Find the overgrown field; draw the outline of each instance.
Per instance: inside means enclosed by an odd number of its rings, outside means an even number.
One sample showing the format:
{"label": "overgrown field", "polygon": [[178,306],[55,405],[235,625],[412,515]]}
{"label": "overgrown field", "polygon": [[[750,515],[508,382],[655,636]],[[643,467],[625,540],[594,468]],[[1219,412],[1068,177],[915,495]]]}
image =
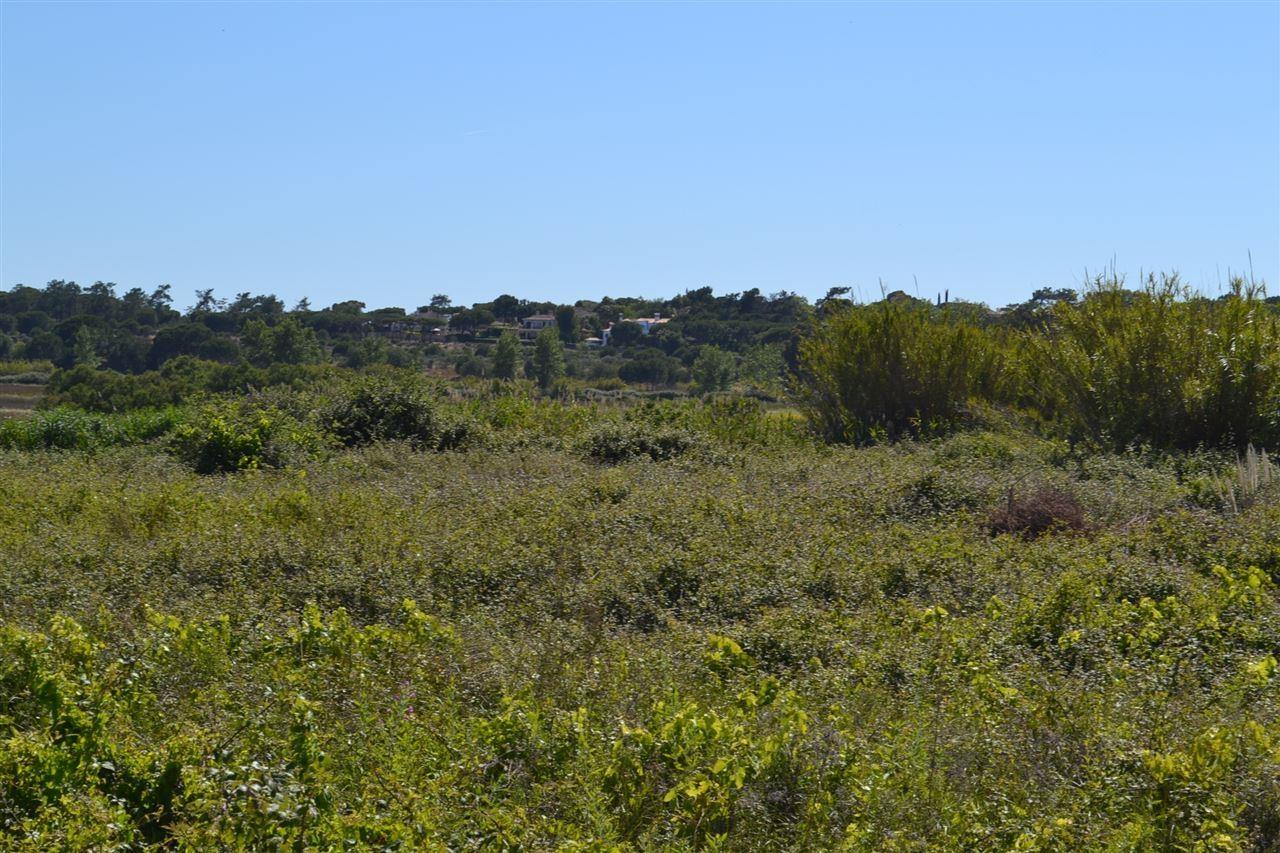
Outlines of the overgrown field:
{"label": "overgrown field", "polygon": [[7,362],[0,360],[0,419],[24,415],[36,407],[43,396],[52,366],[41,364]]}
{"label": "overgrown field", "polygon": [[[465,421],[457,442],[401,443],[334,403],[316,446],[288,420],[289,447],[311,446],[286,465],[205,477],[193,453],[222,415],[155,414],[128,427],[106,415],[93,451],[0,451],[0,846],[17,849],[132,849],[157,843],[193,849],[770,849],[1271,850],[1280,842],[1280,487],[1269,461],[1228,452],[1087,452],[998,421],[941,439],[865,448],[825,447],[804,438],[787,415],[683,403],[627,409],[495,400],[454,403],[416,434],[438,436]],[[233,439],[248,422],[224,417]]]}

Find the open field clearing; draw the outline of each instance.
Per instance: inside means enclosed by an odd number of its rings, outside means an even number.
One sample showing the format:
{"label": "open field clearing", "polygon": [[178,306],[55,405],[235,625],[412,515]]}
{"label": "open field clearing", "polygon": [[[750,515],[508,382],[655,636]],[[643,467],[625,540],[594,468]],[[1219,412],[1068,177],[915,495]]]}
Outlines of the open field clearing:
{"label": "open field clearing", "polygon": [[9,383],[0,382],[0,417],[21,415],[34,409],[43,395],[45,389],[42,385]]}

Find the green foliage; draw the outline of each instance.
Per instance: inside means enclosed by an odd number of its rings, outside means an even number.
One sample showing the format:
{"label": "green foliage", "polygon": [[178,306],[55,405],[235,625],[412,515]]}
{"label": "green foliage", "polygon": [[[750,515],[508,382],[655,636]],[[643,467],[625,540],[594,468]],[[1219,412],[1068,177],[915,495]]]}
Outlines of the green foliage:
{"label": "green foliage", "polygon": [[670,384],[688,378],[679,360],[665,355],[656,349],[646,347],[641,349],[620,366],[618,373],[620,378],[633,384],[654,385]]}
{"label": "green foliage", "polygon": [[727,390],[734,379],[735,363],[732,355],[714,346],[706,346],[701,349],[691,368],[692,377],[698,391],[705,393]]}
{"label": "green foliage", "polygon": [[294,318],[288,317],[271,327],[261,320],[253,319],[246,323],[243,331],[241,343],[246,358],[254,365],[262,367],[278,364],[303,364],[314,363],[320,360],[321,355],[315,334],[311,329],[304,327]]}
{"label": "green foliage", "polygon": [[644,338],[643,328],[637,323],[630,321],[622,321],[615,324],[611,331],[611,346],[622,347],[627,347],[639,344]]}
{"label": "green foliage", "polygon": [[[1280,504],[1265,486],[1234,510],[1199,503],[1197,482],[1216,476],[1262,480],[1262,464],[1223,453],[1092,452],[1018,430],[1016,422],[930,441],[858,449],[803,441],[792,417],[747,400],[568,403],[500,382],[500,391],[435,402],[439,412],[492,429],[499,443],[474,451],[419,455],[396,443],[301,455],[286,468],[204,478],[150,446],[95,452],[0,452],[0,847],[19,849],[282,849],[1161,850],[1264,849],[1280,829],[1280,665]],[[195,403],[184,424],[223,419],[229,444],[241,442],[263,413],[293,423],[352,389],[345,387]],[[1034,539],[989,535],[986,520],[1009,499],[1045,487],[1073,494],[1090,521],[1083,532],[1050,528]],[[674,464],[654,464],[647,452],[605,467],[582,455],[580,441],[616,424],[636,433],[684,432],[715,453],[685,452]]]}
{"label": "green foliage", "polygon": [[680,457],[691,451],[705,446],[705,442],[696,435],[686,430],[658,427],[633,422],[607,425],[589,434],[583,442],[583,449],[588,458],[598,462],[615,463],[645,458],[655,461],[663,461]]}
{"label": "green foliage", "polygon": [[134,409],[175,405],[202,395],[285,387],[301,389],[329,382],[337,371],[324,365],[298,365],[276,364],[261,369],[244,363],[232,365],[181,356],[166,362],[159,370],[133,375],[110,370],[95,370],[86,365],[55,372],[50,380],[46,404],[50,406],[69,404],[91,411],[120,412]]}
{"label": "green foliage", "polygon": [[516,378],[520,352],[520,344],[517,335],[511,331],[506,331],[499,339],[494,349],[493,356],[493,374],[495,378],[503,380],[512,380]]}
{"label": "green foliage", "polygon": [[533,357],[534,377],[542,390],[548,390],[564,375],[565,367],[563,346],[556,328],[549,326],[541,331],[536,338]]}
{"label": "green foliage", "polygon": [[[180,327],[161,369],[136,375],[82,364],[52,376],[49,408],[0,427],[0,847],[20,849],[387,849],[1262,850],[1280,835],[1280,553],[1273,452],[1128,448],[1128,439],[1175,447],[1274,437],[1274,310],[1242,290],[1216,302],[1140,293],[1043,294],[1009,318],[972,306],[823,304],[815,334],[800,347],[805,411],[840,442],[935,434],[966,421],[968,431],[884,448],[819,444],[800,412],[741,396],[688,397],[681,390],[588,392],[588,383],[626,372],[680,382],[696,354],[749,347],[741,376],[762,386],[785,352],[778,319],[805,313],[791,296],[684,294],[677,319],[627,355],[574,351],[573,374],[539,395],[531,381],[462,380],[439,388],[410,371],[269,363],[281,317],[268,299],[213,300]],[[66,322],[84,305],[125,302],[65,284],[0,296],[63,346],[100,327]],[[377,318],[402,316],[351,304],[306,314],[341,359],[378,362],[402,345],[358,343]],[[259,366],[196,357],[205,345],[244,328]],[[1151,402],[1164,424],[1119,405],[1124,393]],[[600,310],[635,315],[667,306],[626,301]],[[161,313],[166,301],[133,294],[131,311]],[[463,354],[485,373],[489,342]],[[531,305],[507,296],[502,307],[517,314]],[[51,364],[12,369],[44,378]],[[1066,348],[1059,365],[1044,340]]]}
{"label": "green foliage", "polygon": [[576,314],[573,306],[564,305],[557,307],[555,313],[556,324],[560,340],[566,344],[573,344],[577,342],[578,338]]}
{"label": "green foliage", "polygon": [[97,366],[100,360],[97,350],[97,336],[86,326],[81,325],[76,331],[72,344],[72,359],[74,364],[81,365]]}
{"label": "green foliage", "polygon": [[466,439],[468,431],[462,423],[448,421],[440,410],[439,390],[420,382],[408,379],[384,376],[369,376],[351,382],[335,393],[332,400],[320,412],[319,421],[320,427],[350,448],[380,441],[406,441],[419,448],[444,450],[456,447]]}
{"label": "green foliage", "polygon": [[866,442],[943,433],[964,422],[973,402],[1027,407],[1048,426],[1075,441],[1104,442],[1118,448],[1137,444],[1185,449],[1203,446],[1275,446],[1280,440],[1280,315],[1265,299],[1263,288],[1236,280],[1230,293],[1215,301],[1193,294],[1174,277],[1151,277],[1141,291],[1125,290],[1119,280],[1098,279],[1084,297],[1050,292],[1027,314],[985,316],[962,305],[936,308],[916,301],[891,301],[826,311],[800,345],[796,395],[817,431],[829,441]]}
{"label": "green foliage", "polygon": [[215,401],[193,407],[186,412],[171,436],[170,449],[197,473],[206,474],[226,473],[268,467],[281,467],[301,461],[324,445],[324,438],[316,429],[294,414],[269,402],[245,401]]}
{"label": "green foliage", "polygon": [[54,369],[53,363],[46,361],[6,360],[0,360],[0,376],[7,382],[16,382],[15,376],[26,375],[39,375],[44,377],[41,381],[47,381],[49,375]]}
{"label": "green foliage", "polygon": [[0,448],[20,450],[63,450],[94,451],[113,447],[136,444],[159,438],[169,432],[179,420],[179,413],[172,408],[135,411],[123,416],[111,416],[87,412],[66,406],[34,413],[30,418],[0,420]]}
{"label": "green foliage", "polygon": [[888,301],[866,306],[854,306],[828,315],[801,344],[799,399],[819,433],[832,442],[865,442],[933,434],[952,428],[964,418],[964,406],[971,397],[994,398],[1001,355],[986,332],[943,311],[916,302],[898,303]]}
{"label": "green foliage", "polygon": [[1031,379],[1026,396],[1050,415],[1061,417],[1078,437],[1103,437],[1119,446],[1135,443],[1187,448],[1204,444],[1244,446],[1250,442],[1273,447],[1280,443],[1277,414],[1280,410],[1280,313],[1265,304],[1262,291],[1237,280],[1226,297],[1213,301],[1191,295],[1175,277],[1158,280],[1150,278],[1141,292],[1125,291],[1119,281],[1099,280],[1080,302],[1057,302],[1047,334],[1030,336],[1027,351]]}
{"label": "green foliage", "polygon": [[749,381],[765,387],[774,387],[780,384],[786,371],[786,365],[782,344],[754,346],[745,352],[739,370],[739,375]]}

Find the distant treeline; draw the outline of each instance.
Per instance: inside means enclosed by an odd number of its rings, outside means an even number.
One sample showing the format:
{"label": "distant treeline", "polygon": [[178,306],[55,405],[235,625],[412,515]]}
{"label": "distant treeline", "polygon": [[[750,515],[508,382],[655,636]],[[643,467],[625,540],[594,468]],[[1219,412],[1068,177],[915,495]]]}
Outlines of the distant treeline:
{"label": "distant treeline", "polygon": [[[707,349],[734,354],[729,379],[739,375],[764,385],[779,380],[783,351],[798,325],[812,314],[812,305],[793,293],[762,294],[758,289],[717,297],[706,287],[668,299],[610,298],[567,305],[527,300],[508,295],[467,307],[455,305],[442,293],[415,310],[393,307],[372,309],[354,299],[315,310],[305,298],[289,310],[277,296],[241,293],[229,300],[218,299],[211,290],[198,290],[193,305],[183,313],[174,308],[169,285],[147,292],[137,287],[118,295],[115,284],[98,282],[85,289],[74,282],[56,280],[39,289],[21,285],[0,294],[0,358],[48,361],[63,369],[81,366],[135,375],[158,370],[181,356],[219,364],[260,367],[328,363],[357,368],[380,364],[483,377],[494,376],[493,347],[530,315],[553,315],[558,338],[571,352],[564,365],[568,377],[657,386],[692,381],[695,362]],[[590,353],[584,343],[600,344],[599,336],[612,326],[611,346]],[[630,319],[661,317],[652,332]],[[532,377],[531,356],[517,363]]]}

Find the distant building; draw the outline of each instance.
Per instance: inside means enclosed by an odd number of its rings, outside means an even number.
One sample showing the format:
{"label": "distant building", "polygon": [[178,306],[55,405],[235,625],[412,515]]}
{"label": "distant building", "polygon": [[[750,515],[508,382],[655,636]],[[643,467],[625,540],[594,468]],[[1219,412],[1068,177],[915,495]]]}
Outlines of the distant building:
{"label": "distant building", "polygon": [[642,332],[647,336],[655,327],[669,322],[670,318],[661,317],[660,315],[655,315],[650,318],[636,318],[628,322],[634,322],[641,326]]}
{"label": "distant building", "polygon": [[522,319],[518,332],[519,337],[523,340],[534,340],[543,329],[556,324],[556,318],[549,314],[535,314]]}
{"label": "distant building", "polygon": [[[653,317],[641,318],[627,318],[619,322],[630,322],[639,326],[643,335],[647,335],[660,325],[668,323],[671,318],[654,315]],[[608,327],[601,331],[601,345],[606,346],[610,345],[614,323],[610,323]]]}

